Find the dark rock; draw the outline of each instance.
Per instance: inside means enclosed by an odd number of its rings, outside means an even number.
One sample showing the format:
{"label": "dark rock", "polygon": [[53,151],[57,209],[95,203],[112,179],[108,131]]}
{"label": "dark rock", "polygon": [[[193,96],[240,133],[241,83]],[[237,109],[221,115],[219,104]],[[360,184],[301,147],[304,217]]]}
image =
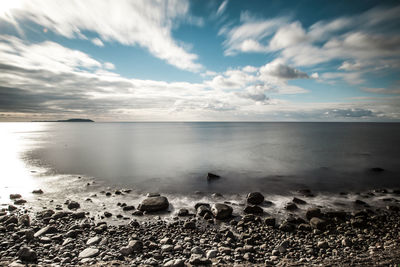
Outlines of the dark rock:
{"label": "dark rock", "polygon": [[298,229],[302,231],[311,231],[311,226],[308,224],[303,223],[298,225]]}
{"label": "dark rock", "polygon": [[23,197],[19,194],[10,194],[9,198],[13,200],[16,199]]}
{"label": "dark rock", "polygon": [[69,202],[67,208],[73,210],[71,209],[76,209],[80,208],[80,204],[78,202],[74,201],[71,201]]}
{"label": "dark rock", "polygon": [[80,219],[85,218],[85,212],[75,212],[77,213],[73,213],[72,212],[71,217],[75,219]]}
{"label": "dark rock", "polygon": [[160,196],[157,196],[153,197],[149,197],[143,200],[141,204],[138,207],[139,210],[149,212],[163,211],[167,209],[168,209],[169,205],[168,199],[166,197]]}
{"label": "dark rock", "polygon": [[143,216],[143,212],[139,210],[137,210],[133,212],[132,215],[137,216]]}
{"label": "dark rock", "polygon": [[196,215],[200,217],[204,217],[207,214],[212,214],[210,207],[211,206],[202,205],[197,208],[197,212]]}
{"label": "dark rock", "polygon": [[30,219],[29,215],[25,214],[20,216],[18,221],[20,225],[27,226],[31,225],[30,224]]}
{"label": "dark rock", "polygon": [[315,229],[322,230],[326,229],[327,223],[326,221],[322,219],[317,217],[314,217],[310,219],[310,226]]}
{"label": "dark rock", "polygon": [[229,206],[225,204],[217,203],[215,204],[213,204],[211,208],[211,211],[215,218],[221,220],[226,219],[231,217],[233,209]]}
{"label": "dark rock", "polygon": [[184,229],[194,229],[196,228],[196,224],[195,221],[189,220],[191,221],[186,221],[183,226]]}
{"label": "dark rock", "polygon": [[6,219],[4,223],[5,225],[14,224],[18,224],[18,218],[16,216],[12,216],[7,218],[6,216]]}
{"label": "dark rock", "polygon": [[292,201],[293,202],[297,204],[302,205],[307,204],[307,202],[301,199],[294,197]]}
{"label": "dark rock", "polygon": [[292,224],[288,222],[283,222],[279,227],[280,230],[286,232],[293,232],[295,229],[295,225]]}
{"label": "dark rock", "polygon": [[207,181],[211,181],[219,179],[220,177],[219,175],[211,173],[207,173]]}
{"label": "dark rock", "polygon": [[188,209],[179,209],[179,210],[177,214],[179,216],[185,216],[189,215],[189,213]]}
{"label": "dark rock", "polygon": [[123,207],[123,211],[128,211],[135,210],[135,207],[132,205],[128,205],[130,206],[125,206]]}
{"label": "dark rock", "polygon": [[33,190],[32,193],[35,194],[43,194],[44,193],[43,190],[39,189],[37,190]]}
{"label": "dark rock", "polygon": [[296,204],[294,203],[290,203],[292,202],[288,203],[285,205],[285,209],[291,211],[297,210],[298,208]]}
{"label": "dark rock", "polygon": [[196,211],[200,206],[206,206],[209,210],[211,207],[209,203],[208,203],[196,203],[195,206]]}
{"label": "dark rock", "polygon": [[365,202],[361,200],[358,199],[354,201],[354,204],[357,205],[367,206],[369,205]]}
{"label": "dark rock", "polygon": [[314,197],[314,193],[313,195],[310,189],[301,189],[297,191],[299,192],[298,193],[306,197]]}
{"label": "dark rock", "polygon": [[22,247],[18,252],[18,258],[23,261],[28,262],[35,262],[37,259],[37,255],[35,251],[27,247]]}
{"label": "dark rock", "polygon": [[272,217],[266,217],[264,221],[267,226],[275,226],[276,222],[276,219]]}
{"label": "dark rock", "polygon": [[8,204],[8,209],[9,211],[13,211],[19,209],[15,206],[10,204],[9,206]]}
{"label": "dark rock", "polygon": [[386,209],[390,211],[395,211],[396,212],[400,211],[400,207],[393,205],[389,205],[385,207],[387,208]]}
{"label": "dark rock", "polygon": [[249,214],[261,214],[263,213],[263,209],[260,207],[256,205],[249,205],[245,207],[244,212],[244,213]]}
{"label": "dark rock", "polygon": [[112,217],[112,213],[111,213],[107,211],[106,212],[105,210],[104,215],[106,218]]}
{"label": "dark rock", "polygon": [[259,192],[252,192],[247,195],[247,202],[253,205],[258,205],[264,202],[264,196]]}
{"label": "dark rock", "polygon": [[306,211],[306,217],[308,220],[312,220],[310,219],[314,217],[320,218],[324,216],[323,215],[320,209],[318,208],[311,208]]}
{"label": "dark rock", "polygon": [[14,205],[21,205],[26,203],[27,201],[23,199],[17,199],[14,201]]}

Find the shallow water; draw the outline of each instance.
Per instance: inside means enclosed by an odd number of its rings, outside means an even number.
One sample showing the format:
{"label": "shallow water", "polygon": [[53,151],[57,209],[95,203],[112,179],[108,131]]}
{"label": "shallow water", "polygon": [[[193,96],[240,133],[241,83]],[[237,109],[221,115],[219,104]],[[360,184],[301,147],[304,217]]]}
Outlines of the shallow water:
{"label": "shallow water", "polygon": [[[168,193],[191,194],[195,191],[218,192],[230,194],[247,192],[254,190],[277,194],[283,194],[302,187],[306,187],[319,191],[336,192],[345,190],[355,191],[379,187],[400,187],[399,175],[400,171],[400,124],[366,123],[215,123],[192,123],[0,123],[1,143],[0,157],[3,164],[0,175],[4,186],[12,187],[20,185],[29,188],[42,181],[36,176],[58,176],[60,180],[73,175],[90,177],[104,185],[130,187],[144,191],[158,191]],[[208,184],[205,178],[206,172],[215,172],[223,177],[219,180]],[[384,168],[386,172],[380,173],[369,172],[369,168],[377,166]]]}

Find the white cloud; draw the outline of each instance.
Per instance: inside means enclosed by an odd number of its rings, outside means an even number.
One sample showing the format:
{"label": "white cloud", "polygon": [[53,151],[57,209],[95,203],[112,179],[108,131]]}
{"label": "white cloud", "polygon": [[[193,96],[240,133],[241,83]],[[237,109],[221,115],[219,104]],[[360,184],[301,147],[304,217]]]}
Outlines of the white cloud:
{"label": "white cloud", "polygon": [[219,16],[223,14],[227,6],[228,2],[228,0],[224,0],[218,8],[216,13],[217,15],[218,16]]}
{"label": "white cloud", "polygon": [[91,42],[97,46],[102,47],[104,46],[104,45],[102,41],[98,38],[94,38],[90,41],[93,41]]}
{"label": "white cloud", "polygon": [[151,54],[181,69],[192,71],[199,71],[203,66],[196,62],[198,56],[185,50],[172,36],[172,29],[178,26],[180,22],[197,23],[196,19],[189,14],[189,2],[185,0],[155,1],[139,0],[135,1],[121,0],[116,2],[109,0],[64,1],[56,0],[27,0],[22,2],[20,8],[13,10],[14,23],[23,23],[28,19],[60,35],[70,38],[83,37],[82,31],[92,31],[97,33],[103,41],[116,41],[125,45],[137,45],[148,49]]}
{"label": "white cloud", "polygon": [[103,64],[104,68],[105,68],[109,70],[111,70],[115,69],[115,65],[113,63],[109,62],[106,62]]}
{"label": "white cloud", "polygon": [[269,45],[270,45],[271,50],[277,50],[295,45],[297,45],[307,39],[306,38],[306,33],[299,22],[295,22],[290,24],[280,27],[271,40]]}
{"label": "white cloud", "polygon": [[277,59],[265,65],[260,68],[260,72],[261,76],[271,76],[283,79],[306,79],[310,77],[307,74],[287,65],[281,59]]}

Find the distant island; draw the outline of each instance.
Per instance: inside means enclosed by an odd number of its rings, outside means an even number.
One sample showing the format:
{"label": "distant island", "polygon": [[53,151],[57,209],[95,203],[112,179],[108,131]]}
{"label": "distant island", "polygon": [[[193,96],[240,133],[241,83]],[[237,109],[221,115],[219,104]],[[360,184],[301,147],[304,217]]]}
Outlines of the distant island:
{"label": "distant island", "polygon": [[71,119],[62,120],[48,121],[33,121],[36,122],[94,122],[93,120],[89,119],[73,118]]}

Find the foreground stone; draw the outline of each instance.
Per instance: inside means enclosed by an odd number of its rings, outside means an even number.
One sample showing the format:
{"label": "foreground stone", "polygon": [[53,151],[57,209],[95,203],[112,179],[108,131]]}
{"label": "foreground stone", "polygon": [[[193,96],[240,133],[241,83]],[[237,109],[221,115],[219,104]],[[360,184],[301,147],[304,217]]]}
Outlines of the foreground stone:
{"label": "foreground stone", "polygon": [[84,249],[84,250],[80,252],[78,257],[81,258],[89,258],[97,256],[99,254],[99,250],[95,248],[88,248]]}
{"label": "foreground stone", "polygon": [[211,211],[215,218],[221,220],[226,219],[231,217],[233,209],[229,206],[225,204],[217,203],[213,205],[212,204]]}
{"label": "foreground stone", "polygon": [[247,195],[247,202],[250,204],[254,205],[258,205],[264,202],[264,196],[259,192],[252,192]]}
{"label": "foreground stone", "polygon": [[150,212],[163,211],[168,209],[169,205],[168,199],[166,197],[162,196],[151,196],[153,197],[148,197],[142,201],[140,205],[138,206],[138,210],[143,211]]}

